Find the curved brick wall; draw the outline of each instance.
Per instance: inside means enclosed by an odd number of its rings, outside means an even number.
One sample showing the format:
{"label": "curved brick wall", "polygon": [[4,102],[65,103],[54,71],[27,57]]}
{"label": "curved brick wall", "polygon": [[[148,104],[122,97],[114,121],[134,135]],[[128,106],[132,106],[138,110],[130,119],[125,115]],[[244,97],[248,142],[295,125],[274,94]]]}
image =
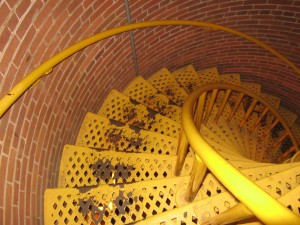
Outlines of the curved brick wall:
{"label": "curved brick wall", "polygon": [[[96,112],[101,101],[111,88],[122,89],[134,76],[134,69],[128,35],[126,33],[92,46],[61,63],[51,74],[43,79],[38,86],[30,89],[0,120],[0,191],[0,224],[41,224],[43,217],[43,193],[46,188],[56,186],[62,146],[67,143],[74,143],[82,118],[87,111]],[[77,41],[103,30],[127,23],[123,1],[108,0],[104,1],[89,0],[59,1],[54,0],[44,1],[13,1],[8,0],[0,2],[0,95],[4,94],[27,73],[51,56]],[[140,73],[146,76],[163,66],[167,66],[172,70],[189,63],[193,63],[197,69],[210,66],[218,66],[221,72],[240,72],[245,80],[262,83],[265,91],[275,94],[283,99],[287,107],[296,112],[300,112],[299,77],[281,62],[269,54],[250,43],[232,35],[210,30],[180,27],[146,28],[134,32]],[[217,23],[237,29],[258,38],[278,50],[300,67],[300,1],[279,0],[217,1],[186,1],[130,0],[132,22],[163,19],[189,19]]]}

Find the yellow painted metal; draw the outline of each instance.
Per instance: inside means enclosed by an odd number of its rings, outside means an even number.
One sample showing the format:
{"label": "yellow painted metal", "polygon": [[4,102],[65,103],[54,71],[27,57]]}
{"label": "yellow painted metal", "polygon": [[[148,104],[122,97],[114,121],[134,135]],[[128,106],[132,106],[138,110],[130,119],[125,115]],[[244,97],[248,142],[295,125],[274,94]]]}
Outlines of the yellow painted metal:
{"label": "yellow painted metal", "polygon": [[123,92],[123,94],[128,96],[136,101],[144,104],[148,107],[160,113],[165,116],[170,118],[179,123],[181,119],[181,108],[178,106],[172,103],[168,97],[162,94],[154,87],[148,82],[144,79],[139,76],[133,80],[125,89]]}
{"label": "yellow painted metal", "polygon": [[242,82],[241,85],[243,86],[247,89],[260,96],[261,94],[261,84],[252,82]]}
{"label": "yellow painted metal", "polygon": [[208,120],[211,115],[211,113],[215,104],[216,99],[218,94],[218,89],[214,89],[211,94],[207,108],[205,112],[204,118],[203,120],[203,124],[207,124]]}
{"label": "yellow painted metal", "polygon": [[246,113],[245,114],[245,115],[239,126],[240,128],[244,128],[243,127],[245,124],[248,118],[249,118],[253,111],[258,101],[257,99],[253,99],[253,100]]}
{"label": "yellow painted metal", "polygon": [[[198,132],[194,122],[193,108],[195,103],[201,94],[208,91],[216,88],[220,88],[220,84],[209,84],[201,87],[199,89],[191,94],[186,101],[183,107],[183,126],[190,144],[195,152],[203,161],[208,168],[228,189],[232,193],[243,203],[262,221],[267,224],[280,224],[284,221],[285,224],[300,224],[300,218],[275,200],[263,190],[242,174],[234,167],[215,151],[211,147]],[[244,89],[231,85],[223,84],[221,88],[235,90],[250,96],[255,96],[254,98],[266,105],[268,105],[266,101]],[[280,117],[273,107],[269,106],[271,111],[278,119]],[[283,124],[288,132],[289,128],[284,124]]]}
{"label": "yellow painted metal", "polygon": [[206,94],[208,93],[203,93],[199,98],[197,104],[195,118],[195,124],[198,130],[200,130],[202,122],[202,120],[204,112],[206,100],[207,95]]}
{"label": "yellow painted metal", "polygon": [[230,122],[232,119],[238,108],[241,103],[244,96],[244,93],[240,93],[238,96],[237,100],[236,100],[234,105],[227,119],[227,123],[231,123]]}
{"label": "yellow painted metal", "polygon": [[132,223],[180,206],[176,202],[176,194],[182,186],[187,185],[190,176],[182,176],[184,177],[168,178],[161,180],[144,181],[123,185],[102,185],[97,187],[81,188],[47,189],[45,193],[45,215],[44,224],[90,224],[117,224]]}
{"label": "yellow painted metal", "polygon": [[224,212],[219,214],[212,218],[208,219],[205,222],[204,220],[204,224],[229,224],[246,219],[250,218],[254,216],[252,212],[244,205],[240,203],[238,203],[233,207]]}
{"label": "yellow painted metal", "polygon": [[147,130],[155,132],[166,135],[171,137],[178,138],[180,131],[180,124],[167,117],[163,116],[157,112],[133,100],[119,92],[115,90],[112,90],[103,103],[98,112],[98,114],[114,120],[115,120],[134,126]]}
{"label": "yellow painted metal", "polygon": [[[175,177],[175,168],[177,157],[173,156],[162,155],[141,153],[132,153],[108,151],[99,151],[84,147],[68,145],[64,147],[64,148],[61,160],[58,186],[59,188],[68,187],[83,187],[94,186],[102,184],[116,184],[137,182],[139,181]],[[186,157],[185,161],[180,174],[182,177],[190,174],[194,160],[193,157]]]}
{"label": "yellow painted metal", "polygon": [[300,152],[296,152],[298,153],[295,153],[293,157],[291,158],[291,162],[300,162]]}
{"label": "yellow painted metal", "polygon": [[193,26],[197,27],[210,28],[215,30],[219,30],[230,33],[248,40],[268,51],[284,62],[288,65],[300,76],[300,69],[289,60],[280,53],[266,44],[253,37],[239,31],[230,28],[215,24],[204,22],[193,21],[183,20],[163,20],[161,21],[155,21],[136,23],[118,27],[107,31],[102,32],[90,37],[75,44],[64,50],[51,58],[45,62],[40,66],[27,75],[18,83],[4,96],[0,100],[0,117],[4,116],[3,115],[18,98],[30,87],[38,80],[46,74],[50,70],[58,64],[75,53],[99,41],[118,34],[129,31],[148,27],[163,26],[167,26],[171,25],[176,26]]}
{"label": "yellow painted metal", "polygon": [[176,155],[177,153],[177,146],[178,140],[174,138],[168,136],[145,130],[137,128],[118,122],[114,121],[98,115],[90,113],[87,113],[85,118],[83,122],[76,140],[76,145],[84,147],[88,147],[101,150],[110,150],[132,152],[157,153],[157,154]]}
{"label": "yellow painted metal", "polygon": [[[270,177],[270,180],[268,183],[268,186],[271,182],[273,186],[273,182],[271,181],[272,177],[271,178],[270,176],[281,172],[295,167],[300,165],[300,163],[288,163],[286,164],[272,164],[267,166],[263,164],[263,166],[247,168],[245,169],[241,169],[240,171],[246,176],[254,182],[265,178]],[[258,165],[262,165],[262,163],[259,163],[257,162]]]}
{"label": "yellow painted metal", "polygon": [[221,104],[219,107],[217,114],[214,120],[217,123],[220,118],[223,111],[227,103],[229,97],[231,93],[231,90],[226,90],[226,92]]}
{"label": "yellow painted metal", "polygon": [[198,71],[198,76],[202,84],[213,83],[219,82],[220,80],[218,70],[216,67],[210,67],[212,68],[208,68],[201,70]]}
{"label": "yellow painted metal", "polygon": [[193,201],[197,194],[201,186],[206,173],[207,169],[206,165],[204,164],[200,158],[196,155],[195,158],[193,165],[190,182],[187,188],[186,196],[186,200],[190,202]]}
{"label": "yellow painted metal", "polygon": [[279,107],[278,110],[278,112],[286,123],[291,127],[295,122],[297,118],[297,115],[294,113],[285,108],[281,107]]}
{"label": "yellow painted metal", "polygon": [[176,79],[179,84],[188,92],[186,93],[190,93],[197,89],[197,87],[201,86],[201,82],[199,78],[197,73],[192,65],[187,65],[189,66],[184,67],[172,72],[172,74]]}
{"label": "yellow painted metal", "polygon": [[233,207],[237,204],[236,200],[229,192],[224,192],[209,198],[203,199],[175,209],[152,217],[140,222],[136,223],[138,225],[158,224],[162,225],[175,224],[182,224],[191,225],[206,224],[202,222],[205,222],[208,218],[213,218],[223,212],[224,212]]}
{"label": "yellow painted metal", "polygon": [[256,124],[252,124],[254,125],[249,129],[252,131],[256,130],[255,129],[265,116],[269,110],[266,106],[264,110],[259,117],[257,119],[255,123]]}
{"label": "yellow painted metal", "polygon": [[[300,185],[298,185],[298,186],[290,191],[286,194],[278,198],[277,200],[283,204],[285,206],[294,212],[295,214],[299,214],[299,209],[300,205],[299,201]],[[298,197],[295,197],[296,196]]]}
{"label": "yellow painted metal", "polygon": [[241,83],[240,74],[223,74],[221,75],[220,76],[220,82],[222,83],[226,83],[235,85],[239,85],[237,86],[241,85]]}
{"label": "yellow painted metal", "polygon": [[175,173],[178,177],[179,176],[183,167],[186,156],[187,156],[189,143],[188,142],[184,132],[182,128],[180,135],[179,142],[178,142],[177,159]]}
{"label": "yellow painted metal", "polygon": [[158,71],[154,73],[151,77],[146,80],[158,90],[178,105],[181,106],[183,105],[184,101],[188,95],[186,91],[182,88],[176,80],[174,76],[172,76],[172,75],[167,68],[163,68]]}
{"label": "yellow painted metal", "polygon": [[270,94],[265,93],[261,93],[261,97],[271,104],[275,109],[278,109],[280,105],[281,100],[280,98]]}

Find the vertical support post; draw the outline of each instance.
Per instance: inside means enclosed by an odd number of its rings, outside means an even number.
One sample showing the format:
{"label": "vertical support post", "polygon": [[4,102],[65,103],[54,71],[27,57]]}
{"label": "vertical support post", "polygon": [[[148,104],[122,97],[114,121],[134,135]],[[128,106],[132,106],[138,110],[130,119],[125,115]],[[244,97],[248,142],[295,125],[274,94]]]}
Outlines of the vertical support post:
{"label": "vertical support post", "polygon": [[186,200],[190,202],[194,199],[198,192],[203,180],[206,173],[207,166],[206,168],[206,166],[203,162],[199,156],[195,155],[195,158],[192,170],[191,175],[190,181],[188,186],[186,196]]}
{"label": "vertical support post", "polygon": [[209,103],[208,107],[206,111],[204,119],[203,124],[206,124],[208,122],[210,114],[211,114],[216,98],[218,93],[218,89],[214,89],[212,92]]}
{"label": "vertical support post", "polygon": [[[140,75],[139,74],[139,69],[137,60],[137,56],[135,47],[135,43],[133,31],[131,31],[133,30],[129,31],[129,35],[131,47],[133,60],[135,71],[136,76]],[[124,0],[124,3],[126,15],[128,24],[131,24],[131,17],[129,4],[128,0]]]}
{"label": "vertical support post", "polygon": [[240,127],[241,130],[245,124],[247,120],[250,116],[256,105],[258,101],[257,99],[253,99],[253,100],[250,106],[245,114],[245,115],[241,122],[240,123],[239,127]]}
{"label": "vertical support post", "polygon": [[195,124],[198,130],[199,131],[201,127],[202,118],[204,113],[206,98],[207,94],[206,92],[204,93],[199,97],[198,102],[196,109],[195,118]]}
{"label": "vertical support post", "polygon": [[177,158],[175,171],[175,175],[178,176],[180,175],[188,150],[188,146],[189,144],[185,134],[184,131],[183,127],[181,127],[181,130],[178,145]]}
{"label": "vertical support post", "polygon": [[222,213],[219,214],[202,222],[204,224],[229,224],[253,217],[254,215],[244,204],[240,203],[236,204],[236,205]]}
{"label": "vertical support post", "polygon": [[217,114],[215,118],[215,123],[218,123],[219,118],[220,118],[223,111],[225,107],[231,92],[232,91],[228,89],[227,91],[226,89],[226,92],[222,102],[218,110]]}
{"label": "vertical support post", "polygon": [[250,130],[253,131],[254,131],[257,126],[261,121],[267,113],[269,110],[267,107],[267,105],[264,110],[253,126],[252,126]]}
{"label": "vertical support post", "polygon": [[269,128],[269,129],[265,131],[263,135],[260,137],[261,139],[267,136],[272,130],[280,121],[277,117],[276,119],[273,123]]}
{"label": "vertical support post", "polygon": [[244,94],[242,93],[240,93],[236,102],[235,103],[235,104],[228,117],[226,122],[229,124],[238,108],[244,96]]}

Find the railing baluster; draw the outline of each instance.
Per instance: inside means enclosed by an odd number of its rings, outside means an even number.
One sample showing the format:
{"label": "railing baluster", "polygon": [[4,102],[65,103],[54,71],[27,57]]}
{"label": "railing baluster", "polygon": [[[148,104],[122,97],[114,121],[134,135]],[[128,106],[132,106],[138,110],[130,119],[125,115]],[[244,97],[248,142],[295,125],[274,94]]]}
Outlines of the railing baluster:
{"label": "railing baluster", "polygon": [[190,176],[191,176],[187,191],[186,196],[186,200],[189,202],[193,201],[193,200],[197,194],[204,178],[204,175],[205,177],[207,167],[206,166],[203,162],[199,156],[195,155],[195,158],[191,174]]}
{"label": "railing baluster", "polygon": [[227,89],[225,95],[221,104],[218,110],[217,114],[215,118],[215,122],[217,123],[225,107],[231,92],[231,90]]}
{"label": "railing baluster", "polygon": [[232,110],[231,111],[231,112],[228,117],[226,122],[229,124],[233,117],[241,102],[244,96],[244,94],[242,93],[240,93],[236,102],[235,103],[235,104]]}
{"label": "railing baluster", "polygon": [[290,134],[286,133],[278,139],[273,145],[274,148],[278,146],[285,138],[289,136],[289,135]]}
{"label": "railing baluster", "polygon": [[296,146],[292,146],[289,150],[284,153],[280,158],[279,156],[278,162],[280,162],[289,155],[296,150]]}
{"label": "railing baluster", "polygon": [[245,114],[245,115],[241,122],[239,126],[240,129],[242,129],[245,124],[247,120],[250,116],[256,105],[258,101],[257,99],[253,99],[253,100],[246,113]]}
{"label": "railing baluster", "polygon": [[254,216],[254,214],[243,204],[241,203],[236,204],[236,205],[222,213],[216,215],[212,218],[207,219],[202,222],[202,224],[231,224],[235,222],[249,218]]}
{"label": "railing baluster", "polygon": [[208,121],[210,115],[212,111],[218,92],[218,89],[213,89],[209,103],[208,107],[205,113],[205,118],[204,116],[203,124],[206,125]]}
{"label": "railing baluster", "polygon": [[176,176],[179,176],[181,172],[187,153],[189,144],[185,134],[184,131],[183,127],[181,127],[181,130],[178,144],[177,159],[175,171]]}
{"label": "railing baluster", "polygon": [[264,110],[255,123],[251,128],[251,129],[249,130],[254,131],[257,126],[261,121],[267,113],[269,110],[270,109],[266,106]]}
{"label": "railing baluster", "polygon": [[206,92],[204,93],[200,96],[198,100],[197,109],[195,115],[195,124],[198,130],[200,130],[202,119],[204,113],[206,98],[207,94]]}
{"label": "railing baluster", "polygon": [[269,129],[265,131],[263,135],[260,137],[261,139],[267,136],[276,125],[280,122],[278,118],[276,118],[276,119],[273,123],[269,128]]}

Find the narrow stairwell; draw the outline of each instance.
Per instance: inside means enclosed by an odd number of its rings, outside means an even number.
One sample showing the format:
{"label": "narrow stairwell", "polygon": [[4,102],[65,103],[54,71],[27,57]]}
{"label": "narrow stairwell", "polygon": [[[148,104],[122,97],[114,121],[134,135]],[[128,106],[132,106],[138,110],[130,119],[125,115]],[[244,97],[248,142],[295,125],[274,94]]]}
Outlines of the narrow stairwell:
{"label": "narrow stairwell", "polygon": [[[97,114],[87,113],[80,128],[75,145],[68,145],[64,148],[61,160],[58,188],[46,190],[44,198],[44,224],[160,224],[208,224],[239,223],[262,222],[243,204],[208,170],[203,172],[204,176],[199,189],[191,185],[191,177],[195,176],[197,157],[191,147],[181,163],[178,154],[182,144],[178,141],[183,135],[182,118],[182,107],[186,98],[194,91],[208,83],[236,85],[262,98],[277,110],[284,122],[280,121],[269,107],[259,100],[233,90],[216,88],[206,94],[202,109],[197,109],[202,116],[198,123],[200,133],[207,143],[233,166],[255,184],[294,213],[300,215],[300,158],[298,153],[291,157],[298,149],[298,144],[294,144],[295,140],[300,143],[300,127],[295,125],[296,115],[280,106],[280,98],[262,92],[260,84],[241,81],[239,74],[227,74],[219,75],[217,68],[208,68],[197,72],[191,64],[171,73],[167,68],[162,68],[147,79],[139,76],[128,85],[122,93],[116,90],[112,90],[100,108]],[[286,127],[293,131],[295,138],[291,137]],[[285,224],[283,220],[277,224]]]}

